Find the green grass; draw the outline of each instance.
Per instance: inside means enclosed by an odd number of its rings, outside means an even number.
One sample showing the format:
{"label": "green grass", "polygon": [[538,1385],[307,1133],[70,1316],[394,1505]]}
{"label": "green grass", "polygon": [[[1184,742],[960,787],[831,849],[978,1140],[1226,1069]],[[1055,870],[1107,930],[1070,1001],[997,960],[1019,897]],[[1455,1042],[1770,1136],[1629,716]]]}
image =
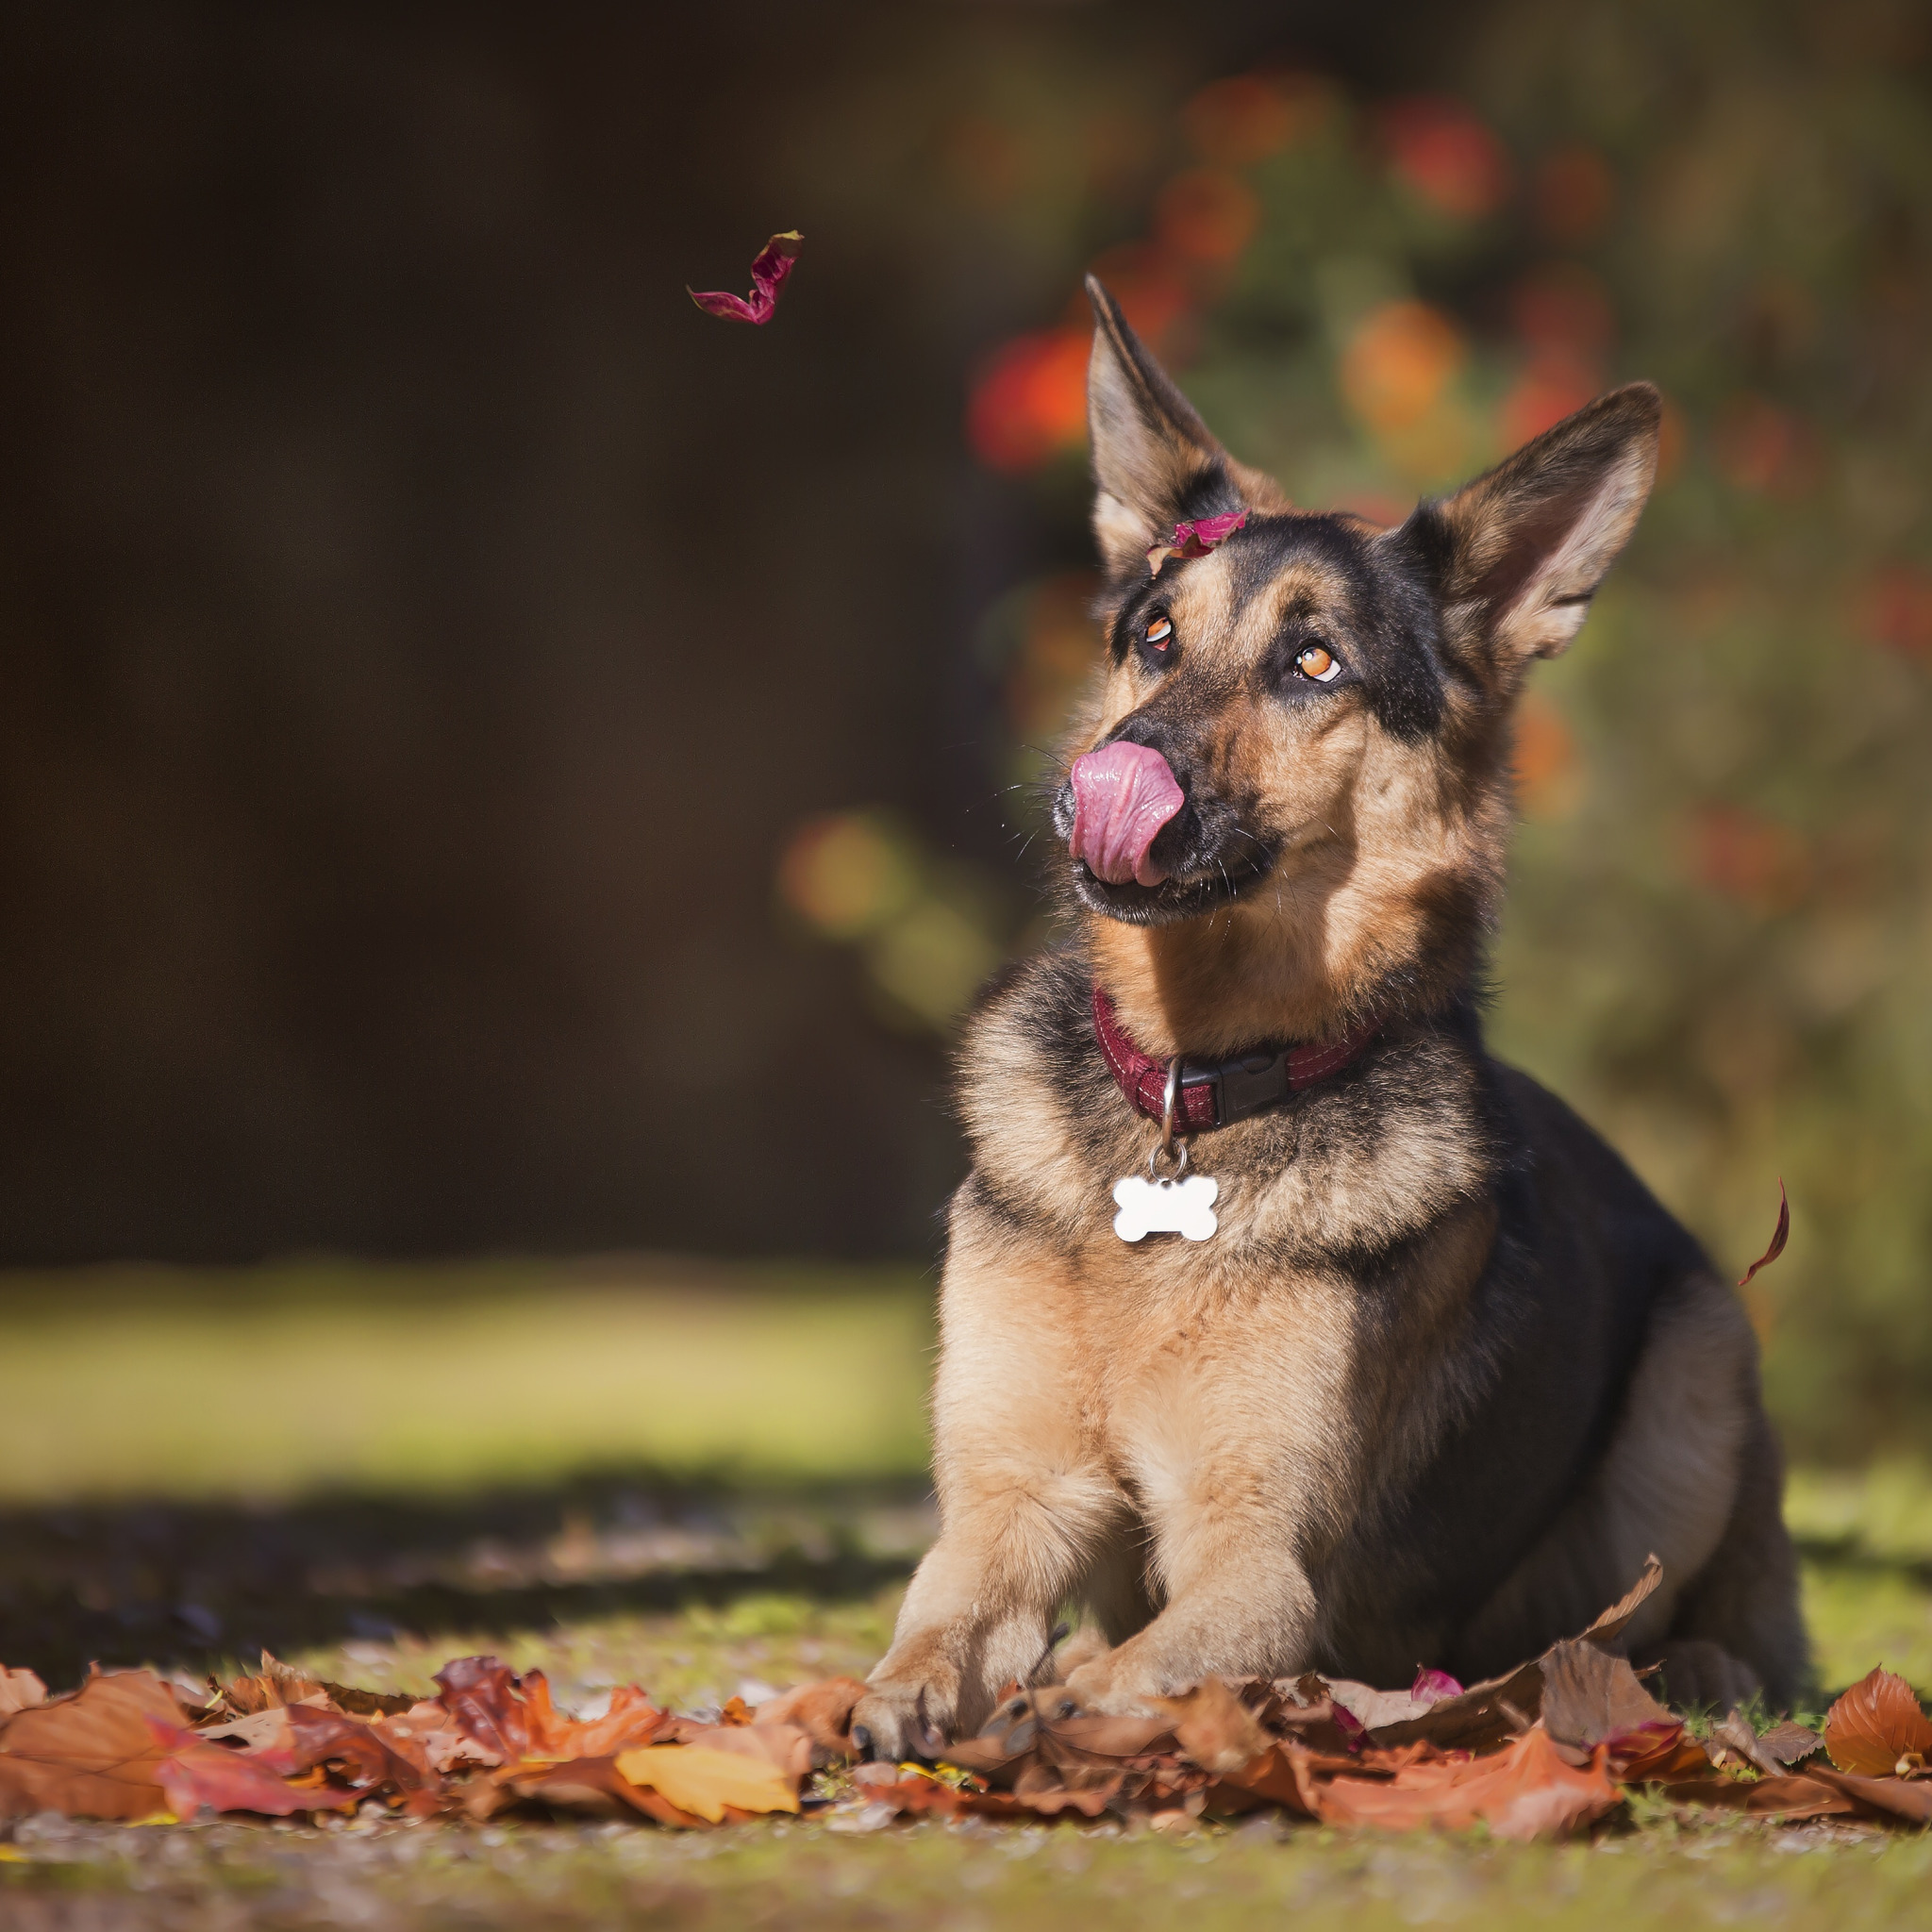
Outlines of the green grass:
{"label": "green grass", "polygon": [[929,1290],[910,1270],[723,1272],[704,1267],[356,1269],[320,1264],[214,1275],[156,1270],[0,1279],[0,1502],[135,1495],[283,1497],[322,1487],[416,1491],[551,1479],[592,1464],[644,1463],[674,1470],[728,1465],[751,1474],[855,1475],[918,1472],[925,1458],[924,1399],[931,1341]]}
{"label": "green grass", "polygon": [[[0,1281],[0,1657],[70,1682],[90,1656],[198,1671],[245,1659],[261,1641],[340,1680],[422,1691],[445,1657],[483,1649],[548,1672],[565,1703],[631,1679],[686,1708],[723,1700],[747,1679],[774,1685],[869,1667],[884,1648],[908,1568],[931,1523],[922,1500],[930,1285],[910,1273],[529,1265],[460,1270],[303,1266],[215,1276],[154,1273]],[[344,1828],[0,1825],[0,1924],[299,1926],[906,1925],[955,1927],[1199,1924],[1606,1926],[1668,1922],[1899,1926],[1931,1924],[1932,1840],[1858,1828],[1680,1821],[1650,1810],[1590,1846],[1517,1848],[1467,1840],[1349,1839],[1265,1821],[1170,1840],[1113,1827],[897,1827],[858,1838],[806,1821],[686,1840],[647,1829],[500,1824],[486,1830],[356,1822]],[[1932,1685],[1932,1473],[1905,1462],[1865,1472],[1796,1472],[1789,1494],[1822,1676],[1841,1686],[1879,1660]]]}

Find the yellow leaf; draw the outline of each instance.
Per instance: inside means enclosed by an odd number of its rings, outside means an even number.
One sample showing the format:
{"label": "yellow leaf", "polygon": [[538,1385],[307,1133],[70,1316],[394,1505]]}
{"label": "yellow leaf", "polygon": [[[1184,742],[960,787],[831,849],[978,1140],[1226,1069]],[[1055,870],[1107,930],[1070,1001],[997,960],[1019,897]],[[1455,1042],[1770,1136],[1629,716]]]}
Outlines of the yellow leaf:
{"label": "yellow leaf", "polygon": [[791,1777],[777,1766],[740,1753],[695,1745],[654,1745],[628,1750],[615,1757],[616,1771],[629,1782],[656,1790],[673,1805],[714,1824],[722,1821],[725,1804],[752,1812],[799,1811],[799,1801]]}

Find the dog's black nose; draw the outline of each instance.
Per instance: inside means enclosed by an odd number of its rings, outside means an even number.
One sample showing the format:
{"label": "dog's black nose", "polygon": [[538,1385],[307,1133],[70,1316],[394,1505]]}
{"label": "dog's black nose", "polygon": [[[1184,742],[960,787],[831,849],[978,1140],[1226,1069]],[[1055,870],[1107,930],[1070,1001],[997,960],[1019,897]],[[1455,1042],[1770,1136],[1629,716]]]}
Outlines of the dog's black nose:
{"label": "dog's black nose", "polygon": [[868,1726],[860,1724],[854,1726],[851,1734],[855,1754],[860,1761],[874,1761],[877,1756],[872,1734]]}

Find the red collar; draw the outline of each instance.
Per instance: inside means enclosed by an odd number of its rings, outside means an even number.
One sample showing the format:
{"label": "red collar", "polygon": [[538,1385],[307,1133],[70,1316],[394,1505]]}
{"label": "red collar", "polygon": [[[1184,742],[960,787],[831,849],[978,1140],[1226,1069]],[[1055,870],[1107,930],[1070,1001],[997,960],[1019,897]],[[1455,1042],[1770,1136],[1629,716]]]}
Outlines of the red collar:
{"label": "red collar", "polygon": [[[1382,1031],[1375,1022],[1326,1045],[1300,1045],[1279,1050],[1261,1049],[1216,1062],[1182,1062],[1175,1103],[1175,1131],[1187,1133],[1223,1126],[1246,1118],[1348,1067]],[[1169,1064],[1143,1052],[1122,1028],[1111,999],[1095,983],[1092,992],[1092,1014],[1096,1038],[1124,1095],[1139,1112],[1157,1122],[1162,1120]]]}

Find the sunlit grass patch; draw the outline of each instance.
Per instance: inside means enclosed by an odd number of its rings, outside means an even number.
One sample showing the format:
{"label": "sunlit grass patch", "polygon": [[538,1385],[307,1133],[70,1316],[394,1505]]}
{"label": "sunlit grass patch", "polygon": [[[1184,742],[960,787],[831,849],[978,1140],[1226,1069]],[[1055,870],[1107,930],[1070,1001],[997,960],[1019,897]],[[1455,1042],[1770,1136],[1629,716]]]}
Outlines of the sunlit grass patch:
{"label": "sunlit grass patch", "polygon": [[588,1269],[535,1264],[406,1269],[320,1265],[199,1274],[155,1271],[0,1280],[0,1498],[22,1501],[128,1494],[284,1496],[322,1487],[406,1491],[541,1481],[590,1466],[725,1467],[791,1475],[914,1474],[925,1463],[924,1397],[930,1343],[930,1284],[914,1270]]}

